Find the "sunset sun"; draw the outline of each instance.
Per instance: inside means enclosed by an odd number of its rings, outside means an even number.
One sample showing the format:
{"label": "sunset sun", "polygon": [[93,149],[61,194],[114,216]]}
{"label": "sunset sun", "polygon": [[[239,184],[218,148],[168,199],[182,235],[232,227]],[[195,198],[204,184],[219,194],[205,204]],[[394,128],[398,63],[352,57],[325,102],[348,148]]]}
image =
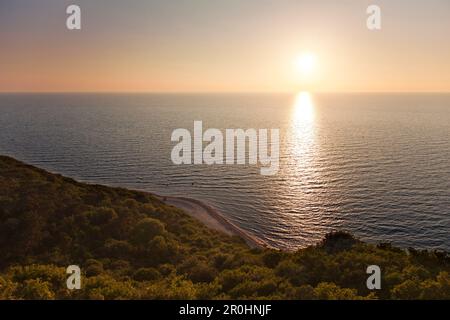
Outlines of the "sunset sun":
{"label": "sunset sun", "polygon": [[303,53],[296,58],[294,62],[295,71],[299,73],[302,76],[307,76],[313,74],[317,66],[317,60],[316,56],[312,53]]}
{"label": "sunset sun", "polygon": [[81,316],[91,311],[81,305],[107,300],[97,313],[111,312],[121,320],[129,320],[138,303],[148,318],[161,314],[168,319],[275,319],[304,314],[365,315],[356,308],[369,302],[378,316],[389,317],[391,305],[413,314],[429,301],[428,314],[437,313],[435,299],[444,311],[450,299],[450,0],[329,0],[241,1],[151,0],[115,1],[0,0],[0,307],[19,312],[65,304]]}

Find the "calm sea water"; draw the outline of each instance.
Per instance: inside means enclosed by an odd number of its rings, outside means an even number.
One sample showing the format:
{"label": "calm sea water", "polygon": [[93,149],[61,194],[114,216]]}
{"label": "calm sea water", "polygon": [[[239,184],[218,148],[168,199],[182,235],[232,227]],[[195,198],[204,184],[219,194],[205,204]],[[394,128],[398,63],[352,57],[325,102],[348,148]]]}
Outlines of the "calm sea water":
{"label": "calm sea water", "polygon": [[[292,249],[316,243],[330,230],[347,230],[368,241],[389,241],[403,247],[436,248],[450,250],[450,94],[333,94],[311,95],[303,93],[296,95],[94,95],[84,94],[0,95],[0,153],[82,181],[146,190],[163,194],[180,195],[200,199],[218,208],[231,221],[276,248]],[[274,176],[261,176],[258,167],[241,165],[202,165],[178,166],[171,164],[170,155],[173,144],[170,140],[172,131],[177,128],[193,129],[193,120],[202,120],[205,128],[280,128],[280,172]]]}

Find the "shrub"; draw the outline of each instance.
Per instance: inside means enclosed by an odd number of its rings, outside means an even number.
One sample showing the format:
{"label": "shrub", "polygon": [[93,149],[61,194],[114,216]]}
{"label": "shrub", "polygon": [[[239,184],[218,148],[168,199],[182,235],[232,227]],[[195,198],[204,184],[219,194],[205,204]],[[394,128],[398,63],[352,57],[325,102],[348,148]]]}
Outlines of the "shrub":
{"label": "shrub", "polygon": [[320,283],[314,290],[316,297],[321,300],[350,300],[358,298],[356,289],[341,288],[333,283]]}
{"label": "shrub", "polygon": [[118,216],[115,210],[111,208],[109,208],[101,207],[89,212],[86,214],[91,224],[99,226],[99,225],[103,225],[108,223],[117,218]]}
{"label": "shrub", "polygon": [[150,281],[158,279],[160,276],[160,274],[157,269],[153,268],[140,268],[134,273],[133,278],[134,280],[139,281]]}
{"label": "shrub", "polygon": [[133,249],[131,245],[126,241],[122,241],[113,239],[108,239],[105,243],[104,247],[105,249],[106,254],[109,256],[115,257],[123,259],[128,257],[133,253]]}
{"label": "shrub", "polygon": [[167,276],[174,272],[175,271],[175,267],[173,265],[169,264],[163,264],[159,266],[158,269],[161,275],[166,276]]}
{"label": "shrub", "polygon": [[281,277],[289,279],[294,285],[297,285],[301,283],[303,273],[302,275],[303,268],[291,260],[285,260],[281,262],[278,265],[275,269],[275,274]]}
{"label": "shrub", "polygon": [[94,259],[89,259],[86,263],[86,267],[85,271],[87,276],[94,276],[102,274],[104,270],[103,268],[103,264],[101,262]]}
{"label": "shrub", "polygon": [[165,234],[165,228],[163,223],[158,220],[151,218],[146,218],[137,223],[136,227],[132,230],[132,234],[131,239],[133,244],[140,246],[144,246],[148,245],[149,241],[153,239],[156,236]]}
{"label": "shrub", "polygon": [[31,279],[25,281],[23,287],[20,291],[20,296],[25,299],[34,300],[50,300],[55,298],[55,296],[51,289],[51,285],[47,282],[43,281],[39,279]]}
{"label": "shrub", "polygon": [[268,250],[267,252],[263,254],[262,258],[264,265],[270,268],[275,268],[281,260],[282,258],[282,254],[280,251],[272,250]]}
{"label": "shrub", "polygon": [[221,285],[224,291],[226,292],[232,289],[244,280],[246,277],[245,273],[239,270],[225,270],[220,274],[219,278],[219,282]]}
{"label": "shrub", "polygon": [[4,279],[6,278],[0,276],[0,300],[5,300],[14,299],[14,293],[17,287],[17,284],[8,279]]}

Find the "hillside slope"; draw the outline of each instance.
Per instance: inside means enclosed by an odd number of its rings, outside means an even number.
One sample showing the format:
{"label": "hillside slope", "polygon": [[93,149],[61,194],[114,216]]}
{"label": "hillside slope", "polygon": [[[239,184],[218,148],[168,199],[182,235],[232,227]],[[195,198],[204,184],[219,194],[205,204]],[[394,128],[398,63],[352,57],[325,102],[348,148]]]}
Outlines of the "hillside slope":
{"label": "hillside slope", "polygon": [[[22,163],[11,158],[0,156],[0,299],[210,299],[214,298],[320,299],[401,298],[412,299],[419,298],[450,299],[450,268],[448,256],[444,253],[397,249],[387,244],[373,245],[363,243],[344,233],[329,234],[320,245],[289,253],[265,249],[250,249],[241,238],[228,236],[209,229],[180,210],[164,203],[148,193],[81,183]],[[82,289],[70,291],[66,287],[66,268],[70,265],[79,265],[83,271]],[[370,291],[366,288],[366,267],[375,264],[382,268],[382,290]]]}

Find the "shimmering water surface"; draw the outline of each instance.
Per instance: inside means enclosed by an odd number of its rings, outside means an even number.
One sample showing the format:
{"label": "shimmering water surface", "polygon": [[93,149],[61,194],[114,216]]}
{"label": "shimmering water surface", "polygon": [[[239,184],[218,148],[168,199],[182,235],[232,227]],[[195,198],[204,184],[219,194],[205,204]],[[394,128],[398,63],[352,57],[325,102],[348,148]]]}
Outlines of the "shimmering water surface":
{"label": "shimmering water surface", "polygon": [[[230,95],[70,94],[0,94],[0,152],[31,164],[84,181],[196,198],[215,206],[231,221],[275,247],[293,249],[317,242],[329,230],[348,230],[367,241],[390,241],[402,247],[436,248],[450,250],[450,95],[440,94],[318,94],[300,93],[296,95]],[[172,131],[177,128],[193,129],[193,120],[202,120],[204,128],[280,128],[280,172],[274,176],[261,176],[258,167],[242,165],[192,165],[178,166],[171,164],[170,153],[174,144],[170,140]]]}

